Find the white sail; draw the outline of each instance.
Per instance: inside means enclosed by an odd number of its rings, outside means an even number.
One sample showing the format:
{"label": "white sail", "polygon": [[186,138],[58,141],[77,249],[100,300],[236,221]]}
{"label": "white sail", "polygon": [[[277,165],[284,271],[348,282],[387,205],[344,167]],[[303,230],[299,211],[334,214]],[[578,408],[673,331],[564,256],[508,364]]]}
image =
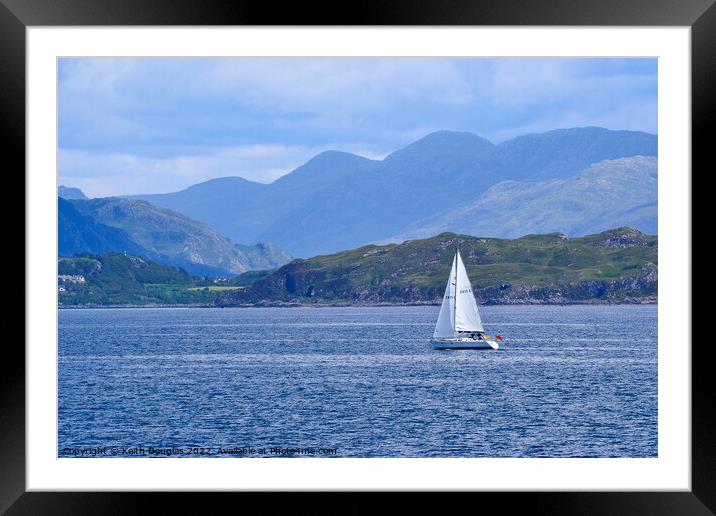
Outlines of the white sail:
{"label": "white sail", "polygon": [[[476,331],[483,332],[484,330],[471,285],[464,265],[458,250],[456,254],[457,268],[457,283],[455,317],[454,327],[456,331]],[[453,270],[451,280],[454,281],[455,273]]]}
{"label": "white sail", "polygon": [[457,255],[453,261],[444,296],[434,333],[434,338],[450,338],[454,337],[454,323],[455,307],[454,303],[455,297],[456,270],[457,264]]}

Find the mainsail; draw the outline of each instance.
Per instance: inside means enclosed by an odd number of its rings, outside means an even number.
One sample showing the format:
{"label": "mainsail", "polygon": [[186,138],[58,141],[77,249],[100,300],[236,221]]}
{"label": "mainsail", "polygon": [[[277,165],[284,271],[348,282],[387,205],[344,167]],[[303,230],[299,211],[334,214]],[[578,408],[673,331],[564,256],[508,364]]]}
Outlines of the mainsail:
{"label": "mainsail", "polygon": [[478,309],[466,271],[458,250],[454,258],[434,334],[433,338],[455,338],[457,332],[484,331]]}
{"label": "mainsail", "polygon": [[454,325],[455,305],[454,306],[456,279],[457,255],[453,261],[445,292],[439,315],[434,332],[434,338],[449,338],[454,337]]}

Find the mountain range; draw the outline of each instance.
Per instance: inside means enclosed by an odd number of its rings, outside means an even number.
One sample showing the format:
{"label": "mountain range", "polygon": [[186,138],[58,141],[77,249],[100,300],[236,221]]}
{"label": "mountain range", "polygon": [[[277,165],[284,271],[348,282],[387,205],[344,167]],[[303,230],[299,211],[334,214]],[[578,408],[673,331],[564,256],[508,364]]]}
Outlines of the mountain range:
{"label": "mountain range", "polygon": [[235,242],[271,241],[293,255],[307,257],[378,242],[397,241],[410,237],[433,235],[441,231],[456,231],[489,237],[510,237],[556,231],[573,236],[629,224],[645,232],[656,232],[657,222],[656,172],[657,136],[645,133],[589,127],[558,130],[521,136],[496,145],[470,132],[437,131],[377,161],[343,152],[325,151],[271,184],[262,184],[231,176],[201,183],[175,193],[129,196],[169,209],[205,223]]}
{"label": "mountain range", "polygon": [[656,157],[634,156],[612,160],[605,160],[592,165],[573,177],[543,181],[503,181],[492,186],[476,201],[436,216],[416,221],[393,240],[399,242],[407,239],[424,238],[448,231],[474,235],[497,235],[513,238],[528,234],[561,232],[572,235],[582,235],[596,233],[610,227],[632,226],[650,234],[657,234],[657,192],[658,188],[657,161]]}
{"label": "mountain range", "polygon": [[147,258],[163,264],[182,267],[189,273],[200,275],[221,276],[240,273],[250,270],[275,268],[289,261],[291,257],[278,247],[265,243],[251,245],[236,245],[208,225],[167,209],[153,205],[147,202],[110,197],[87,200],[58,198],[58,218],[59,255],[70,256],[80,253],[91,253],[122,252]]}

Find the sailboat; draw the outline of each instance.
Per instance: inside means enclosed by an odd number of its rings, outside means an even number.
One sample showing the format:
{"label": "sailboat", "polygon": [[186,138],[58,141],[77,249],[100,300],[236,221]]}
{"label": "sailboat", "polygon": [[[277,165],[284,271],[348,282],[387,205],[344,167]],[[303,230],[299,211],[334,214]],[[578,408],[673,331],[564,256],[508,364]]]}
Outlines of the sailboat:
{"label": "sailboat", "polygon": [[498,344],[484,335],[484,330],[478,308],[466,270],[459,251],[456,250],[436,326],[432,340],[432,346],[436,349],[498,349]]}

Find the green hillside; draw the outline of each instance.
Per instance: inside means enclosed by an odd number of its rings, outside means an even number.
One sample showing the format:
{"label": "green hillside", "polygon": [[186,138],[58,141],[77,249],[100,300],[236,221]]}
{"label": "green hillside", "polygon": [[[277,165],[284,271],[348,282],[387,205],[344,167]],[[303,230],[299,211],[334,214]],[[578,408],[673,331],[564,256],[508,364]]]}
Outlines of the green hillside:
{"label": "green hillside", "polygon": [[484,303],[512,303],[655,302],[657,293],[657,237],[645,235],[632,228],[621,228],[574,239],[560,234],[530,235],[516,239],[481,238],[445,233],[431,238],[381,246],[371,245],[339,253],[292,261],[244,289],[224,293],[216,302],[221,306],[292,303],[323,304],[438,303],[442,299],[454,251],[459,247],[478,301]]}
{"label": "green hillside", "polygon": [[93,305],[124,305],[209,304],[218,296],[220,291],[209,285],[206,280],[190,276],[182,269],[161,265],[143,258],[117,253],[107,253],[98,255],[85,254],[73,257],[59,257],[58,262],[58,294],[60,306]]}

